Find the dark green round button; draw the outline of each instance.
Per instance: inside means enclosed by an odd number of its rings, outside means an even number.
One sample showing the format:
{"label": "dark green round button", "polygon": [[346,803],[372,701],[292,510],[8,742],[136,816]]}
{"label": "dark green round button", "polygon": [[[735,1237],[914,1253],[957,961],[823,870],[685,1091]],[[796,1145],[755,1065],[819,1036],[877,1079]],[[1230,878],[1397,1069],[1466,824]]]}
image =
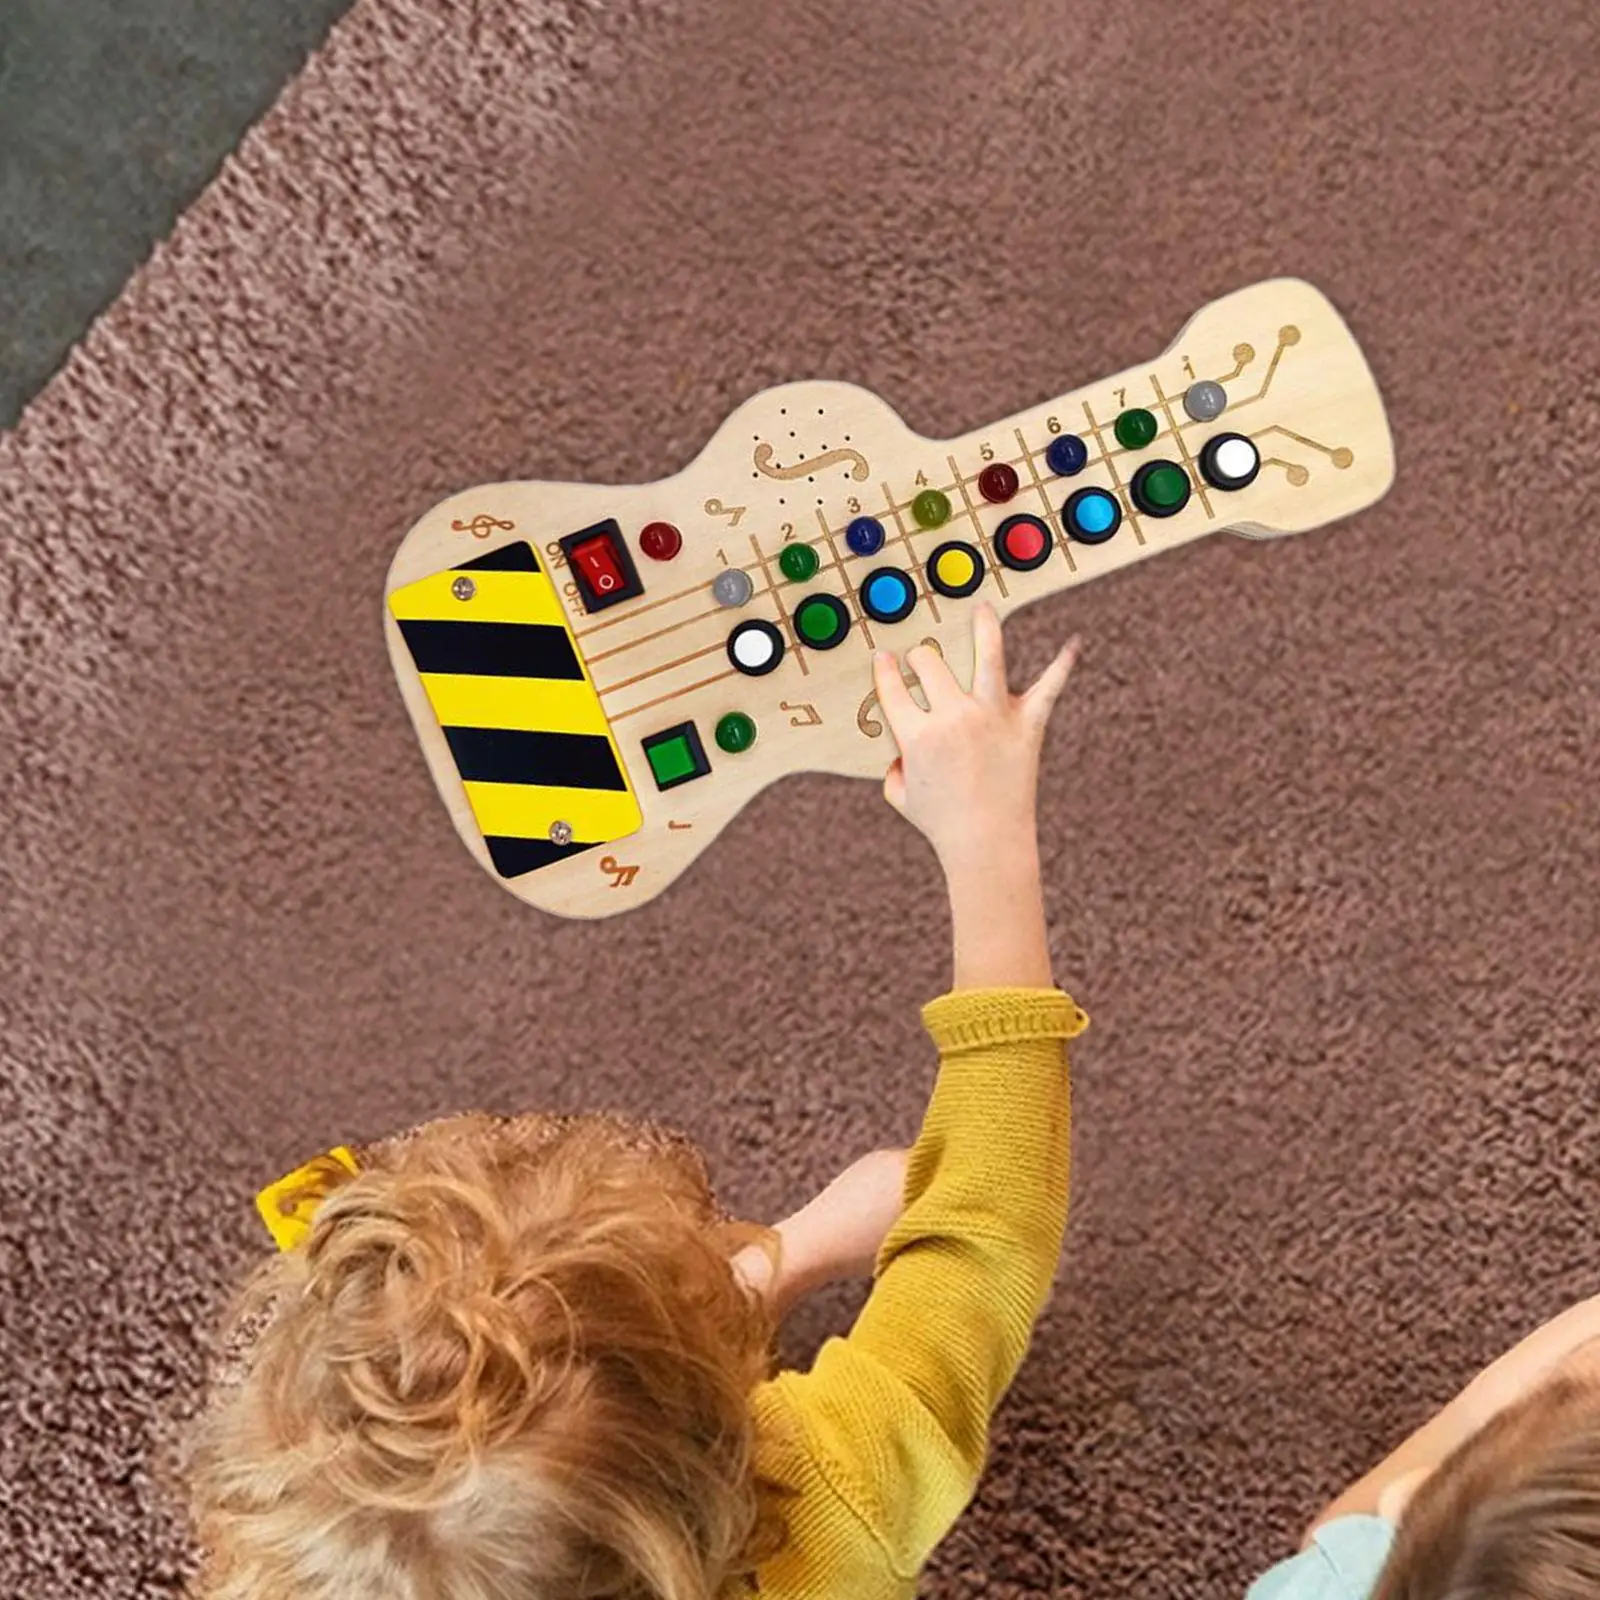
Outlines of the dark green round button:
{"label": "dark green round button", "polygon": [[820,563],[817,552],[810,544],[795,544],[785,545],[779,557],[779,565],[785,576],[795,582],[806,582],[817,572]]}
{"label": "dark green round button", "polygon": [[1147,408],[1131,408],[1119,414],[1114,425],[1114,433],[1119,443],[1126,449],[1134,450],[1146,447],[1156,436],[1158,429],[1156,418]]}
{"label": "dark green round button", "polygon": [[922,528],[935,528],[941,526],[949,520],[951,509],[949,498],[941,491],[934,489],[925,489],[914,498],[911,508],[914,519]]}
{"label": "dark green round button", "polygon": [[732,754],[747,750],[756,740],[756,725],[751,717],[741,712],[730,712],[719,720],[715,729],[715,742],[723,750]]}
{"label": "dark green round button", "polygon": [[830,649],[842,642],[850,627],[850,613],[842,601],[836,596],[829,594],[814,594],[803,600],[795,613],[795,623],[801,637],[806,644],[818,649]]}
{"label": "dark green round button", "polygon": [[1155,514],[1169,514],[1179,509],[1187,502],[1190,491],[1189,480],[1181,468],[1169,461],[1151,464],[1149,471],[1142,474],[1139,483],[1139,499]]}

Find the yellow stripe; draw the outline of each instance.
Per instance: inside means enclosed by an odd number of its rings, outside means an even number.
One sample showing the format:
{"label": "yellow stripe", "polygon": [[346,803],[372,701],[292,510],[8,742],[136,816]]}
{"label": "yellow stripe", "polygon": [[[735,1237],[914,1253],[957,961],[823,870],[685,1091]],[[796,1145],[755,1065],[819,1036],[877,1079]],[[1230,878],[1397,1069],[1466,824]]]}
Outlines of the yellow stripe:
{"label": "yellow stripe", "polygon": [[445,674],[421,674],[421,680],[441,725],[478,728],[501,728],[532,731],[609,734],[609,726],[593,686],[586,682],[532,678]]}
{"label": "yellow stripe", "polygon": [[629,792],[548,786],[477,782],[463,784],[475,817],[484,835],[546,839],[552,824],[561,820],[571,825],[576,843],[609,842],[635,832],[642,824],[642,813],[635,797]]}
{"label": "yellow stripe", "polygon": [[[571,626],[547,573],[483,570],[461,573],[447,570],[401,588],[389,596],[390,610],[398,621],[411,620],[556,624],[571,634]],[[464,602],[452,594],[452,585],[460,576],[471,579],[475,592]]]}

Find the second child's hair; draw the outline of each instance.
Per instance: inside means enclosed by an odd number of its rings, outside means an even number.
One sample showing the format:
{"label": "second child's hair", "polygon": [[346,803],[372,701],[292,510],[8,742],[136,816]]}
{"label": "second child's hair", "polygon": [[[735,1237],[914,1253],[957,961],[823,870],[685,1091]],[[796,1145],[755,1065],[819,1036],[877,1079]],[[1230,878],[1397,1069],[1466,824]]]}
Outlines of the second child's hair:
{"label": "second child's hair", "polygon": [[1591,1377],[1564,1377],[1548,1382],[1470,1437],[1423,1483],[1401,1517],[1391,1555],[1374,1590],[1373,1600],[1593,1600],[1600,1592],[1600,1383]]}
{"label": "second child's hair", "polygon": [[767,1373],[770,1317],[730,1270],[729,1251],[761,1234],[718,1217],[697,1159],[620,1142],[613,1126],[583,1118],[537,1137],[476,1117],[426,1128],[359,1175],[335,1174],[305,1245],[265,1263],[236,1308],[232,1328],[249,1342],[239,1377],[220,1386],[192,1435],[186,1474],[205,1565],[200,1592],[210,1600],[495,1600],[555,1596],[707,1600],[779,1539],[759,1509],[750,1392]]}

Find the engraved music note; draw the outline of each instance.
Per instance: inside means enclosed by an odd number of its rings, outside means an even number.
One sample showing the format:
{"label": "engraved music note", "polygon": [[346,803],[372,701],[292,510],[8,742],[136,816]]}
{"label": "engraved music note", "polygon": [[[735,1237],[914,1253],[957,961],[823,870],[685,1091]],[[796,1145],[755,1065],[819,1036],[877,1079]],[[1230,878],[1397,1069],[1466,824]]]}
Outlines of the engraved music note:
{"label": "engraved music note", "polygon": [[753,463],[757,470],[767,477],[787,481],[810,476],[829,466],[848,461],[852,463],[850,475],[854,481],[865,481],[869,475],[869,466],[866,458],[859,452],[850,448],[838,448],[788,466],[776,466],[771,463],[775,451],[770,444],[758,443],[753,453]]}
{"label": "engraved music note", "polygon": [[745,506],[724,506],[719,498],[709,498],[704,503],[704,512],[709,516],[724,516],[730,518],[730,526],[736,527],[746,511]]}
{"label": "engraved music note", "polygon": [[515,530],[515,523],[510,520],[499,519],[486,514],[479,514],[466,523],[458,519],[453,520],[451,526],[453,531],[466,532],[479,539],[487,539],[494,530],[511,531]]}
{"label": "engraved music note", "polygon": [[[863,700],[858,710],[857,723],[861,732],[872,739],[883,735],[884,729],[881,719],[871,714],[878,704],[875,688]],[[914,692],[920,689],[920,683],[916,673],[901,663],[902,678]],[[943,660],[942,647],[934,637],[926,637],[919,643],[931,649]]]}
{"label": "engraved music note", "polygon": [[637,876],[640,869],[637,865],[621,865],[615,857],[607,855],[600,860],[599,867],[602,872],[612,875],[613,880],[609,887],[613,889],[630,886]]}
{"label": "engraved music note", "polygon": [[801,703],[793,704],[786,702],[780,702],[780,710],[801,714],[790,716],[790,725],[796,727],[820,725],[824,721],[812,703]]}

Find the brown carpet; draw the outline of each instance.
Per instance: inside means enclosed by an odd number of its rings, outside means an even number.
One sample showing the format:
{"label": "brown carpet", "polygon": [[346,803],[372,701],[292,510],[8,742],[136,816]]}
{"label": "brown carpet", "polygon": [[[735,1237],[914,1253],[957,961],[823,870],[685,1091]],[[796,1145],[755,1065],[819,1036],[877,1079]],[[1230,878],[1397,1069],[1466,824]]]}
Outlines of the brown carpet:
{"label": "brown carpet", "polygon": [[[1497,1350],[1600,1276],[1600,1117],[1589,1068],[1600,1023],[1600,555],[1592,489],[1600,458],[1600,15],[1587,0],[973,6],[960,4],[363,0],[0,449],[4,1083],[0,1083],[0,1592],[28,1597],[170,1595],[185,1557],[149,1469],[152,1439],[196,1384],[200,1332],[225,1281],[262,1247],[253,1188],[342,1135],[363,1139],[452,1108],[609,1105],[675,1120],[705,1140],[729,1199],[770,1216],[866,1147],[912,1136],[930,1070],[915,1008],[946,981],[945,915],[927,852],[866,784],[811,778],[770,790],[671,894],[619,922],[548,921],[497,889],[457,843],[417,751],[384,655],[378,603],[387,559],[409,520],[447,491],[498,476],[646,480],[678,469],[744,395],[794,376],[855,379],[931,434],[954,432],[1155,354],[1205,300],[1274,273],[1307,275],[1345,310],[1386,392],[1400,459],[1393,495],[1355,522],[1274,546],[1214,538],[1023,614],[1008,629],[1019,677],[1075,627],[1087,655],[1048,752],[1043,820],[1058,971],[1096,1021],[1079,1048],[1076,1207],[1057,1299],[998,1428],[991,1476],[927,1581],[930,1595],[1234,1596],[1324,1498]],[[850,1312],[842,1295],[799,1319],[797,1355]]]}

